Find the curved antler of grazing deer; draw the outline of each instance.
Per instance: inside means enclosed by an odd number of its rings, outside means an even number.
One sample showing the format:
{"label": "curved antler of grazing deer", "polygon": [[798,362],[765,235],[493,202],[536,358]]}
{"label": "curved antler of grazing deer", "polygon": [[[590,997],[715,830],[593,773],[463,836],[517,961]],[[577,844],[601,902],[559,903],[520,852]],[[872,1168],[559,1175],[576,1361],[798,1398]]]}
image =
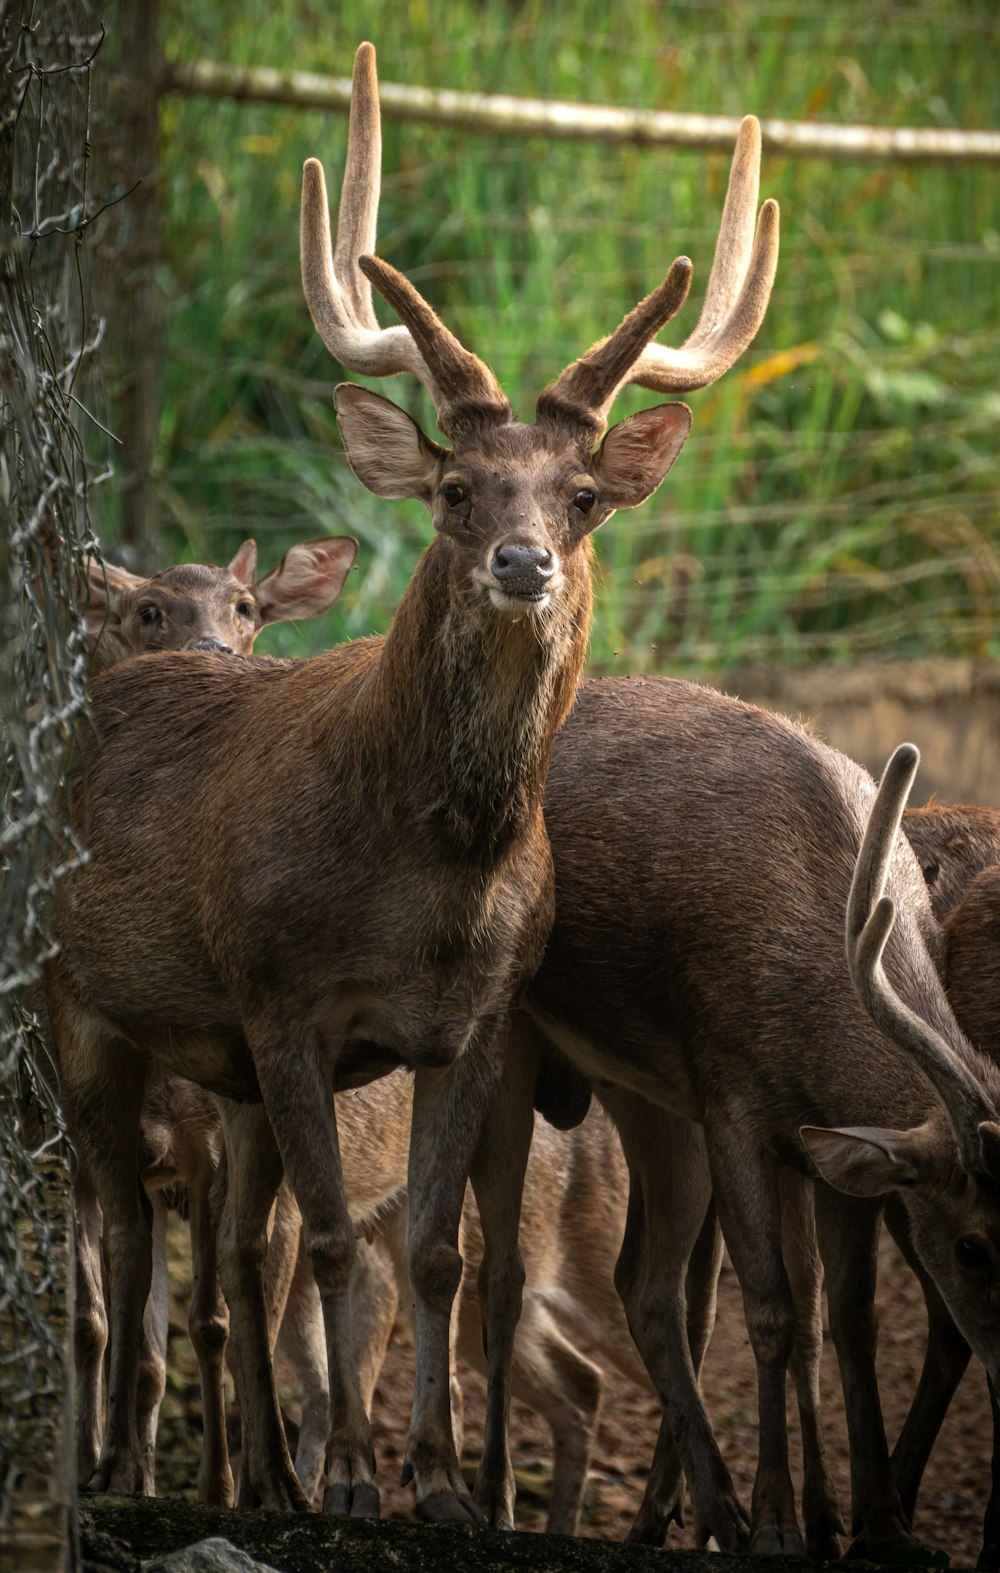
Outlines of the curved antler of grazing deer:
{"label": "curved antler of grazing deer", "polygon": [[578,418],[586,414],[602,430],[615,397],[622,387],[633,384],[658,392],[686,393],[709,385],[731,367],[755,337],[765,314],[777,266],[779,238],[779,209],[775,199],[764,201],[755,229],[761,146],[760,125],[754,116],[745,116],[738,135],[712,269],[697,326],[679,349],[648,342],[627,366],[621,366],[618,341],[630,320],[566,369],[539,397],[539,413],[571,412]]}
{"label": "curved antler of grazing deer", "polygon": [[992,1171],[994,1142],[984,1143],[980,1127],[996,1121],[996,1114],[983,1087],[949,1042],[931,1024],[911,1010],[897,994],[882,968],[882,956],[895,922],[896,904],[884,891],[888,869],[903,812],[919,761],[919,752],[913,744],[900,744],[888,762],[871,810],[855,868],[847,908],[847,957],[851,977],[858,995],[873,1020],[910,1055],[935,1088],[949,1114],[965,1163],[975,1173],[988,1164]]}
{"label": "curved antler of grazing deer", "polygon": [[[378,378],[409,370],[426,386],[434,402],[441,431],[451,435],[471,413],[504,422],[512,419],[512,410],[491,370],[456,340],[406,279],[368,255],[375,251],[381,158],[380,116],[374,47],[366,42],[359,45],[354,62],[348,142],[335,249],[332,245],[329,212],[323,168],[317,159],[306,160],[303,172],[300,242],[303,287],[314,325],[330,352],[349,370]],[[398,311],[401,298],[405,325],[381,329],[375,316],[369,279],[374,281]]]}

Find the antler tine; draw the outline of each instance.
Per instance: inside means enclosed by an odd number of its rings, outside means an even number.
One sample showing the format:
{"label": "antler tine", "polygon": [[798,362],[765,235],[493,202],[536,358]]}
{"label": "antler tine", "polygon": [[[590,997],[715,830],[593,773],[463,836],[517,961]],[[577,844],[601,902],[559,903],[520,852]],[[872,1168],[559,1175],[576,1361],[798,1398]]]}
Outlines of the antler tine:
{"label": "antler tine", "polygon": [[[349,369],[375,377],[409,370],[429,389],[442,431],[450,432],[472,417],[506,421],[513,415],[493,374],[449,332],[406,279],[370,255],[375,249],[380,183],[381,147],[379,100],[374,46],[361,43],[355,55],[347,152],[335,250],[332,245],[323,166],[314,158],[304,165],[301,218],[302,283],[313,322],[328,349]],[[403,319],[404,326],[380,329],[374,311],[369,280],[374,280]]]}
{"label": "antler tine", "polygon": [[376,250],[377,220],[380,197],[381,151],[382,146],[379,99],[374,47],[368,42],[362,42],[356,51],[353,70],[347,149],[341,193],[333,268],[335,276],[340,282],[357,325],[377,330],[379,326],[373,308],[370,284],[358,267],[358,258]]}
{"label": "antler tine", "polygon": [[890,861],[904,810],[919,764],[919,751],[913,744],[904,743],[895,750],[883,773],[869,817],[855,867],[847,906],[847,940],[849,953],[859,941],[876,905],[882,898]]}
{"label": "antler tine", "polygon": [[[679,350],[649,342],[645,343],[614,386],[603,390],[592,411],[595,425],[602,426],[620,389],[631,383],[656,391],[682,393],[706,386],[724,374],[754,338],[764,317],[776,271],[779,239],[778,206],[771,198],[763,204],[755,230],[761,144],[759,122],[751,115],[742,122],[733,157],[728,188],[709,283],[697,325]],[[547,406],[571,403],[581,395],[581,370],[607,351],[617,338],[617,332],[564,371],[541,397]]]}
{"label": "antler tine", "polygon": [[777,202],[769,198],[763,205],[755,227],[761,148],[760,126],[755,116],[745,116],[738,135],[711,273],[698,323],[683,345],[676,349],[653,344],[648,346],[634,367],[629,381],[659,392],[686,392],[712,384],[737,360],[758,332],[768,303],[777,266],[779,239],[779,211]]}
{"label": "antler tine", "polygon": [[300,241],[302,282],[313,323],[330,352],[349,370],[377,377],[410,370],[434,395],[433,380],[414,340],[405,327],[380,328],[374,313],[370,285],[358,267],[359,256],[374,248],[379,195],[381,144],[375,53],[371,43],[361,43],[355,55],[347,155],[339,214],[336,256],[332,246],[329,211],[323,166],[316,158],[306,160],[303,171]]}
{"label": "antler tine", "polygon": [[876,1024],[904,1049],[932,1083],[946,1108],[966,1163],[973,1171],[982,1165],[979,1124],[995,1118],[995,1111],[970,1066],[933,1024],[917,1014],[900,998],[882,968],[882,957],[895,923],[896,905],[883,891],[902,815],[919,761],[919,752],[912,744],[902,744],[886,766],[864,834],[849,895],[847,915],[847,956],[851,977],[861,1001]]}
{"label": "antler tine", "polygon": [[513,412],[496,378],[488,366],[464,347],[442,322],[407,277],[380,258],[363,255],[359,266],[401,318],[419,349],[429,370],[439,426],[446,435],[455,436],[461,428],[484,418],[503,423],[511,419]]}

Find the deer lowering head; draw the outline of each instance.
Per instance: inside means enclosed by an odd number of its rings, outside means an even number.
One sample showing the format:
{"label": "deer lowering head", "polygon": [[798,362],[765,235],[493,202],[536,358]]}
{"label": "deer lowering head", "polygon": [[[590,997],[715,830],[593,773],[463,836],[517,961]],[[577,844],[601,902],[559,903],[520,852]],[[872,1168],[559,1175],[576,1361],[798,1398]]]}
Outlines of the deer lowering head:
{"label": "deer lowering head", "polygon": [[946,1017],[939,1022],[916,1013],[904,1002],[882,964],[896,921],[896,903],[884,892],[890,860],[919,756],[912,744],[898,747],[885,770],[860,849],[847,912],[847,951],[852,980],[871,1018],[902,1047],[933,1088],[941,1102],[921,1124],[905,1129],[863,1128],[803,1129],[803,1136],[822,1176],[848,1194],[871,1197],[898,1190],[907,1214],[914,1247],[938,1287],[962,1332],[987,1365],[992,1382],[1000,1381],[1000,1220],[996,1199],[1000,1176],[1000,1080],[991,1061],[979,1054]]}
{"label": "deer lowering head", "polygon": [[357,543],[349,537],[331,537],[291,547],[277,567],[257,580],[257,543],[248,538],[225,568],[199,564],[177,565],[145,578],[110,563],[88,562],[89,598],[85,608],[85,624],[97,671],[104,671],[121,659],[149,652],[189,650],[213,650],[229,654],[249,654],[264,625],[315,616],[329,610],[339,594],[356,553]]}

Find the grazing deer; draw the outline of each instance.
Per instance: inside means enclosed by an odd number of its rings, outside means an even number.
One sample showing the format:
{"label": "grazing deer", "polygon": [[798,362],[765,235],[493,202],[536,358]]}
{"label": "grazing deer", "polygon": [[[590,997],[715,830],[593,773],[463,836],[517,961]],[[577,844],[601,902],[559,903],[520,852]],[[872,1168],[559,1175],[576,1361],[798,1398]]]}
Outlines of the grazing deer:
{"label": "grazing deer", "polygon": [[[785,1370],[794,1348],[794,1292],[782,1251],[777,1173],[782,1165],[813,1177],[816,1227],[828,1284],[830,1321],[844,1383],[851,1451],[856,1544],[877,1558],[915,1549],[890,1469],[875,1380],[874,1263],[882,1195],[895,1190],[907,1215],[915,1249],[963,1333],[994,1374],[998,1368],[1000,1325],[979,1261],[1000,1241],[994,1175],[1000,1174],[995,1115],[1000,1076],[967,1042],[952,1016],[935,968],[936,931],[919,867],[908,847],[884,849],[884,868],[865,846],[851,910],[851,967],[844,960],[843,917],[874,789],[867,773],[787,720],[695,686],[661,678],[585,683],[554,747],[544,806],[556,870],[556,922],[526,1002],[535,1021],[584,1074],[613,1086],[603,1095],[621,1136],[631,1179],[629,1220],[617,1274],[631,1330],[663,1402],[665,1419],[642,1527],[647,1532],[669,1515],[682,1464],[691,1489],[698,1533],[731,1550],[747,1541],[744,1517],[701,1403],[684,1320],[683,1271],[705,1218],[706,1188],[664,1195],[667,1143],[659,1133],[660,1108],[703,1125],[712,1192],[741,1287],[758,1368],[761,1440],[750,1541],[753,1550],[801,1551],[787,1461]],[[898,909],[882,971],[864,923],[884,876]],[[813,1541],[836,1541],[836,1505],[814,1503]],[[887,843],[894,822],[880,810],[872,833]],[[503,1123],[513,1146],[523,1097]]]}
{"label": "grazing deer", "polygon": [[[777,208],[767,202],[755,231],[760,129],[748,119],[738,141],[717,251],[699,323],[680,351],[650,343],[683,302],[692,269],[679,258],[661,286],[539,396],[535,426],[518,423],[492,372],[452,336],[404,277],[373,257],[380,157],[374,50],[363,44],[356,57],[347,166],[335,254],[320,163],[305,164],[302,219],[303,284],[314,322],[328,347],[350,370],[381,375],[409,369],[428,386],[448,448],[430,439],[397,407],[356,385],[337,388],[336,409],[352,469],[375,494],[423,501],[437,530],[384,637],[357,641],[309,661],[287,665],[185,653],[114,667],[93,688],[94,741],[86,753],[76,815],[91,858],[58,901],[54,924],[62,949],[45,974],[48,1005],[59,1048],[67,1117],[100,1196],[111,1268],[112,1351],[106,1436],[94,1483],[126,1492],[139,1484],[131,1335],[148,1293],[151,1253],[133,1152],[146,1068],[137,1049],[222,1096],[228,1180],[219,1238],[220,1275],[233,1318],[232,1353],[251,1487],[266,1507],[305,1507],[283,1434],[271,1367],[261,1273],[267,1216],[282,1172],[291,1180],[323,1306],[332,1397],[324,1509],[361,1515],[378,1512],[370,1433],[351,1350],[349,1284],[356,1243],[341,1172],[332,1092],[405,1065],[414,1071],[409,1247],[419,1365],[405,1471],[428,1518],[479,1519],[455,1458],[449,1403],[449,1324],[462,1266],[455,1242],[469,1167],[483,1219],[489,1362],[486,1448],[476,1494],[493,1522],[510,1523],[512,1492],[505,1437],[511,1328],[520,1298],[515,1246],[501,1259],[493,1242],[508,1239],[506,1183],[489,1160],[502,1134],[480,1129],[500,1071],[499,1034],[512,1001],[536,971],[553,914],[552,866],[541,806],[554,737],[571,704],[585,651],[591,603],[589,535],[617,509],[637,506],[660,484],[686,437],[691,414],[677,403],[642,411],[603,434],[616,392],[630,382],[665,392],[705,386],[722,374],[752,339],[764,313],[777,259]],[[404,324],[380,331],[371,305],[373,281]]]}
{"label": "grazing deer", "polygon": [[[992,808],[932,804],[905,813],[902,825],[923,869],[934,913],[943,927],[942,977],[957,1018],[968,1038],[994,1062],[1000,1064],[1000,811]],[[922,1476],[948,1406],[969,1361],[970,1347],[914,1251],[901,1210],[893,1201],[887,1209],[887,1220],[898,1243],[920,1279],[928,1310],[928,1344],[917,1394],[892,1455],[903,1507],[913,1517]],[[995,1571],[1000,1565],[1000,1411],[991,1377],[990,1398],[994,1426],[993,1485],[986,1511],[979,1567]]]}
{"label": "grazing deer", "polygon": [[[216,1504],[233,1501],[226,1445],[222,1374],[229,1318],[217,1284],[214,1231],[209,1212],[209,1190],[219,1163],[221,1144],[218,1117],[209,1100],[192,1085],[160,1071],[149,1085],[142,1120],[142,1176],[152,1208],[153,1290],[143,1318],[142,1350],[137,1350],[137,1416],[142,1494],[155,1493],[155,1435],[164,1390],[167,1325],[163,1187],[180,1184],[186,1187],[194,1266],[189,1328],[200,1369],[204,1439],[199,1476],[199,1499]],[[195,564],[174,566],[145,579],[109,563],[89,562],[85,625],[96,672],[131,657],[155,651],[207,650],[248,655],[264,624],[315,616],[329,610],[339,594],[358,548],[352,537],[332,537],[291,547],[276,568],[256,581],[257,546],[246,539],[226,568]],[[100,1454],[102,1378],[107,1329],[98,1202],[85,1163],[80,1163],[76,1180],[77,1256],[75,1323],[79,1473],[84,1482],[94,1474]]]}
{"label": "grazing deer", "polygon": [[249,654],[260,631],[266,624],[315,616],[329,610],[339,594],[358,545],[348,537],[331,537],[291,547],[276,569],[256,580],[257,548],[253,539],[245,540],[226,568],[197,564],[176,565],[146,579],[114,565],[88,561],[89,600],[85,608],[85,626],[97,673],[135,655],[162,651],[213,650],[230,654]]}

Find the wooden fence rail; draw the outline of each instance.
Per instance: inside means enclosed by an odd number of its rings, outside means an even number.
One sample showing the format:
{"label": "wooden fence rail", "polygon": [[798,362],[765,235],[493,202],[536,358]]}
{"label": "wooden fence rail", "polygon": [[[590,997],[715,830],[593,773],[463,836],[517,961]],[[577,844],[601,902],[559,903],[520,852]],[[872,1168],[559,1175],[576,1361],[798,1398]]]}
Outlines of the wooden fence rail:
{"label": "wooden fence rail", "polygon": [[[657,145],[729,151],[735,140],[739,122],[736,117],[626,108],[465,92],[380,82],[380,101],[384,118],[453,126],[477,134],[505,134],[650,146]],[[764,150],[793,157],[863,161],[1000,163],[1000,132],[934,128],[880,127],[762,119]],[[165,61],[160,83],[161,92],[226,98],[346,113],[350,100],[350,78],[208,62]]]}

